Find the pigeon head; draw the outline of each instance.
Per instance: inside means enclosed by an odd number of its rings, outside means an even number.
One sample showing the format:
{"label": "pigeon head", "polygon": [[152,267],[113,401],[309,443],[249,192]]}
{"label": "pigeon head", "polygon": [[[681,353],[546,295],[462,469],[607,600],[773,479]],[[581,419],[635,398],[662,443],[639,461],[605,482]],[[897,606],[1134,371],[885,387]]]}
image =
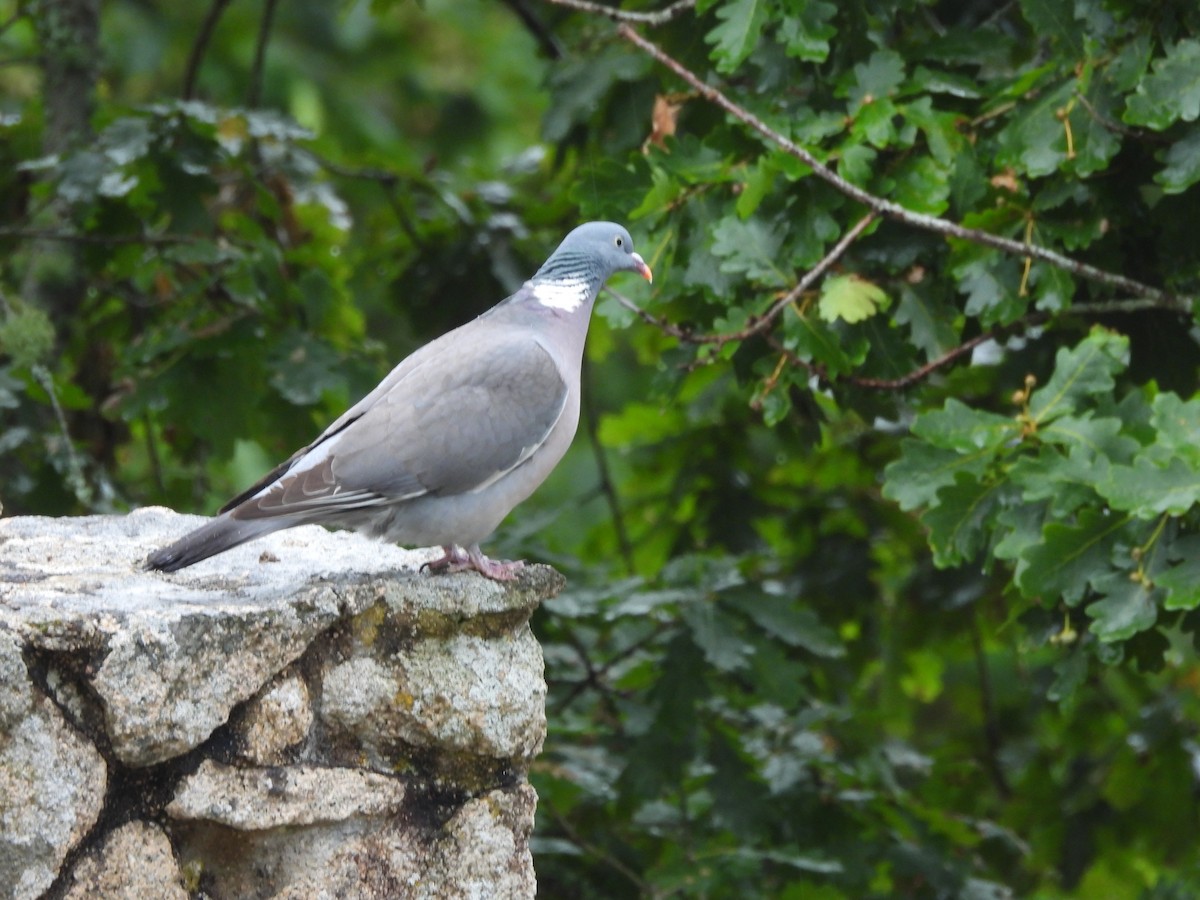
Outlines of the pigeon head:
{"label": "pigeon head", "polygon": [[642,257],[634,250],[633,241],[628,231],[617,223],[597,221],[583,224],[571,231],[539,271],[538,276],[562,270],[589,271],[603,282],[616,271],[635,271],[652,282],[652,272]]}
{"label": "pigeon head", "polygon": [[569,233],[531,280],[533,296],[544,305],[572,311],[593,299],[606,280],[617,271],[635,271],[651,282],[653,273],[642,257],[634,250],[632,238],[623,226],[609,222],[590,222],[579,226]]}

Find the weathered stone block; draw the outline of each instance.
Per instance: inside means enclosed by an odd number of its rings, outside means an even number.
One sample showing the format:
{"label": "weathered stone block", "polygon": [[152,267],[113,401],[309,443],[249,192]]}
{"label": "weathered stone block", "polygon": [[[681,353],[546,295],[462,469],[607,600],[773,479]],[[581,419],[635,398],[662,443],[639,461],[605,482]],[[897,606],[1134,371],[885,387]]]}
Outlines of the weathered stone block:
{"label": "weathered stone block", "polygon": [[63,860],[100,817],[106,786],[106,767],[102,756],[67,723],[55,705],[32,686],[15,637],[0,631],[0,671],[4,679],[0,699],[0,895],[18,900],[38,897],[52,884]]}
{"label": "weathered stone block", "polygon": [[130,822],[109,833],[94,853],[84,858],[73,873],[73,883],[66,895],[67,900],[188,900],[189,894],[184,888],[170,842],[165,833],[155,825],[144,822]]}
{"label": "weathered stone block", "polygon": [[430,551],[413,552],[314,527],[283,531],[172,575],[142,571],[144,556],[201,521],[153,508],[122,517],[0,519],[0,898],[69,897],[358,897],[533,897],[535,884],[528,844],[536,799],[525,775],[545,736],[543,659],[527,623],[537,604],[561,588],[560,575],[533,565],[514,583],[498,584],[472,573],[432,576],[417,571]]}

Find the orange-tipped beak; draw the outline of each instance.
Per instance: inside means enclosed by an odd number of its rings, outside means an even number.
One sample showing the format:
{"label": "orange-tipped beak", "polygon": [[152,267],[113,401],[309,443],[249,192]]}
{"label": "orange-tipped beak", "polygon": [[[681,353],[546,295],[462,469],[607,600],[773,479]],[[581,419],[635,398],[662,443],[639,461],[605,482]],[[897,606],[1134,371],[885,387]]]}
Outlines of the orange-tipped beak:
{"label": "orange-tipped beak", "polygon": [[637,265],[637,271],[649,282],[653,283],[653,275],[651,269],[645,262],[641,255],[635,252],[632,257]]}

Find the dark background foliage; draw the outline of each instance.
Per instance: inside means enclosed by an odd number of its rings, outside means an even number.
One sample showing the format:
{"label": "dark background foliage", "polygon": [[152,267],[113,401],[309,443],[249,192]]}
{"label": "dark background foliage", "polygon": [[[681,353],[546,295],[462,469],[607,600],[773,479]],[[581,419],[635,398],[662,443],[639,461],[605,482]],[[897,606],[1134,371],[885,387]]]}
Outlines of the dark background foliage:
{"label": "dark background foliage", "polygon": [[583,2],[276,3],[216,0],[208,5],[10,1],[0,4],[0,495],[5,515],[116,512],[152,502],[208,513],[318,431],[416,345],[482,311],[522,282],[573,224],[592,217],[626,221],[657,276],[652,288],[618,278],[596,307],[585,374],[587,409],[573,452],[539,494],[514,514],[489,549],[556,564],[571,584],[534,622],[546,652],[551,736],[533,775],[541,800],[535,855],[545,897],[1188,897],[1200,890],[1197,850],[1200,429],[1196,214],[1200,188],[1200,13],[1191,0],[840,4],[816,0],[701,0],[607,16]]}

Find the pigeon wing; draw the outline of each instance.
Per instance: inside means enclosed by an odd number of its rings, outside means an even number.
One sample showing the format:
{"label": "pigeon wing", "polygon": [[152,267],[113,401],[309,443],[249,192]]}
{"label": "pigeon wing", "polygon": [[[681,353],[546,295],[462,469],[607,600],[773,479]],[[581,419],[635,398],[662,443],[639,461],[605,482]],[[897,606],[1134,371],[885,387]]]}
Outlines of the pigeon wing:
{"label": "pigeon wing", "polygon": [[567,406],[568,388],[552,356],[534,336],[480,328],[461,336],[453,351],[427,354],[376,390],[354,409],[309,448],[277,470],[276,483],[255,497],[252,492],[236,513],[239,518],[299,514],[319,520],[322,513],[388,504],[429,494],[445,496],[481,490],[528,462],[549,436]]}

